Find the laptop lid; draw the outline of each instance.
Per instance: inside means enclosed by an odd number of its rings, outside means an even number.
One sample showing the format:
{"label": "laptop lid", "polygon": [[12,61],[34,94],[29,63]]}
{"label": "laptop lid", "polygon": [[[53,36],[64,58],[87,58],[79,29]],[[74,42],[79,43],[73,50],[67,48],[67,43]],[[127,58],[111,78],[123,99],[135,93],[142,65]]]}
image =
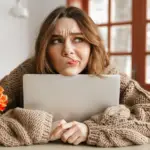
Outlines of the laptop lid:
{"label": "laptop lid", "polygon": [[72,121],[74,120],[79,121],[83,121],[87,119],[93,115],[102,111],[108,107],[119,104],[120,86],[120,75],[105,75],[101,78],[93,76],[85,75],[67,76],[59,75],[61,74],[56,75],[44,74],[46,75],[32,74],[26,74],[23,78],[23,86],[24,104],[24,108],[30,109],[34,109],[43,110],[48,112],[54,115],[54,121],[64,119],[67,121]]}

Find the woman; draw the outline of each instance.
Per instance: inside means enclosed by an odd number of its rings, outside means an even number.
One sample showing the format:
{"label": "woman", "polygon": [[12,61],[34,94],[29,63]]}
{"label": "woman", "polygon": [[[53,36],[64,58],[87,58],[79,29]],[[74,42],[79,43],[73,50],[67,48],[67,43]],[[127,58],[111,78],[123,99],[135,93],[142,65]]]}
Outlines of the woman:
{"label": "woman", "polygon": [[[119,73],[115,67],[111,66],[107,55],[104,48],[103,42],[99,36],[96,25],[93,22],[82,10],[74,7],[59,7],[54,10],[46,19],[42,25],[35,46],[35,57],[27,60],[20,65],[7,76],[5,76],[0,82],[0,86],[4,87],[5,93],[9,99],[7,110],[10,109],[0,117],[0,144],[7,146],[12,146],[29,145],[39,143],[46,143],[50,141],[54,141],[59,139],[65,142],[76,145],[85,142],[90,145],[94,145],[102,147],[110,147],[125,146],[137,144],[143,144],[148,143],[148,137],[150,137],[150,112],[149,114],[150,106],[149,102],[150,100],[150,93],[140,87],[136,81],[129,79],[126,75]],[[52,124],[53,116],[46,112],[16,108],[16,107],[21,106],[23,98],[22,95],[22,79],[23,75],[28,73],[47,74],[61,74],[67,76],[71,76],[79,74],[92,74],[98,76],[102,74],[120,74],[121,78],[120,99],[120,106],[116,106],[108,108],[102,113],[96,115],[83,122],[67,122],[64,120],[57,121]]]}

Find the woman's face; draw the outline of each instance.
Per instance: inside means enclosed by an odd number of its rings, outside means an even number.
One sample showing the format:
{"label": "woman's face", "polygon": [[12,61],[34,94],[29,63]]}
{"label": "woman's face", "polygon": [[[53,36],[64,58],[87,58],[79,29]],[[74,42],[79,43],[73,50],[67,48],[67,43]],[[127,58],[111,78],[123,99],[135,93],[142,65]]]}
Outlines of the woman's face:
{"label": "woman's face", "polygon": [[48,55],[51,62],[55,70],[59,73],[66,76],[71,76],[76,75],[83,71],[87,65],[89,59],[90,53],[90,45],[84,38],[82,32],[79,27],[75,20],[71,19],[72,18],[63,17],[58,20],[54,31],[52,34],[52,38],[51,38],[48,50]]}

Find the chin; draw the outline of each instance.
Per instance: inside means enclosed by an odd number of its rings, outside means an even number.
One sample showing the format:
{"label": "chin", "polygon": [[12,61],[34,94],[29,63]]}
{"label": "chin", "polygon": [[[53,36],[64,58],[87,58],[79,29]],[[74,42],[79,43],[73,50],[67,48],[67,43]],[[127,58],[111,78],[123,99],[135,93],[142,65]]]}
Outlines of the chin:
{"label": "chin", "polygon": [[62,72],[59,73],[65,76],[74,76],[79,74],[81,72],[75,69],[74,70],[70,69],[72,70],[68,69],[70,70],[65,70]]}
{"label": "chin", "polygon": [[65,76],[74,76],[79,74],[80,73],[76,73],[66,72],[62,72],[64,73],[59,73]]}

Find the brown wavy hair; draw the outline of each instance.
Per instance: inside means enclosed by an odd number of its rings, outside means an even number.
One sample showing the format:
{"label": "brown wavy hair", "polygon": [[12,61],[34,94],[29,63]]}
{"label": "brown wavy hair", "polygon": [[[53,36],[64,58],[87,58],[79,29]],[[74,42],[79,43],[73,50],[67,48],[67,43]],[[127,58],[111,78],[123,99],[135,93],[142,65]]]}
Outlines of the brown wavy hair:
{"label": "brown wavy hair", "polygon": [[55,73],[54,69],[51,64],[51,60],[49,59],[47,55],[47,51],[51,37],[56,25],[58,19],[63,18],[61,17],[66,17],[74,19],[77,23],[81,30],[85,39],[90,43],[91,49],[91,53],[90,55],[88,64],[85,70],[87,74],[97,75],[101,75],[105,67],[106,67],[110,64],[109,59],[104,47],[103,41],[99,35],[96,24],[92,21],[92,20],[85,12],[78,8],[74,7],[58,7],[47,16],[40,29],[40,31],[36,41],[35,47],[35,51],[36,69],[37,73],[42,73],[40,74],[47,73]]}

